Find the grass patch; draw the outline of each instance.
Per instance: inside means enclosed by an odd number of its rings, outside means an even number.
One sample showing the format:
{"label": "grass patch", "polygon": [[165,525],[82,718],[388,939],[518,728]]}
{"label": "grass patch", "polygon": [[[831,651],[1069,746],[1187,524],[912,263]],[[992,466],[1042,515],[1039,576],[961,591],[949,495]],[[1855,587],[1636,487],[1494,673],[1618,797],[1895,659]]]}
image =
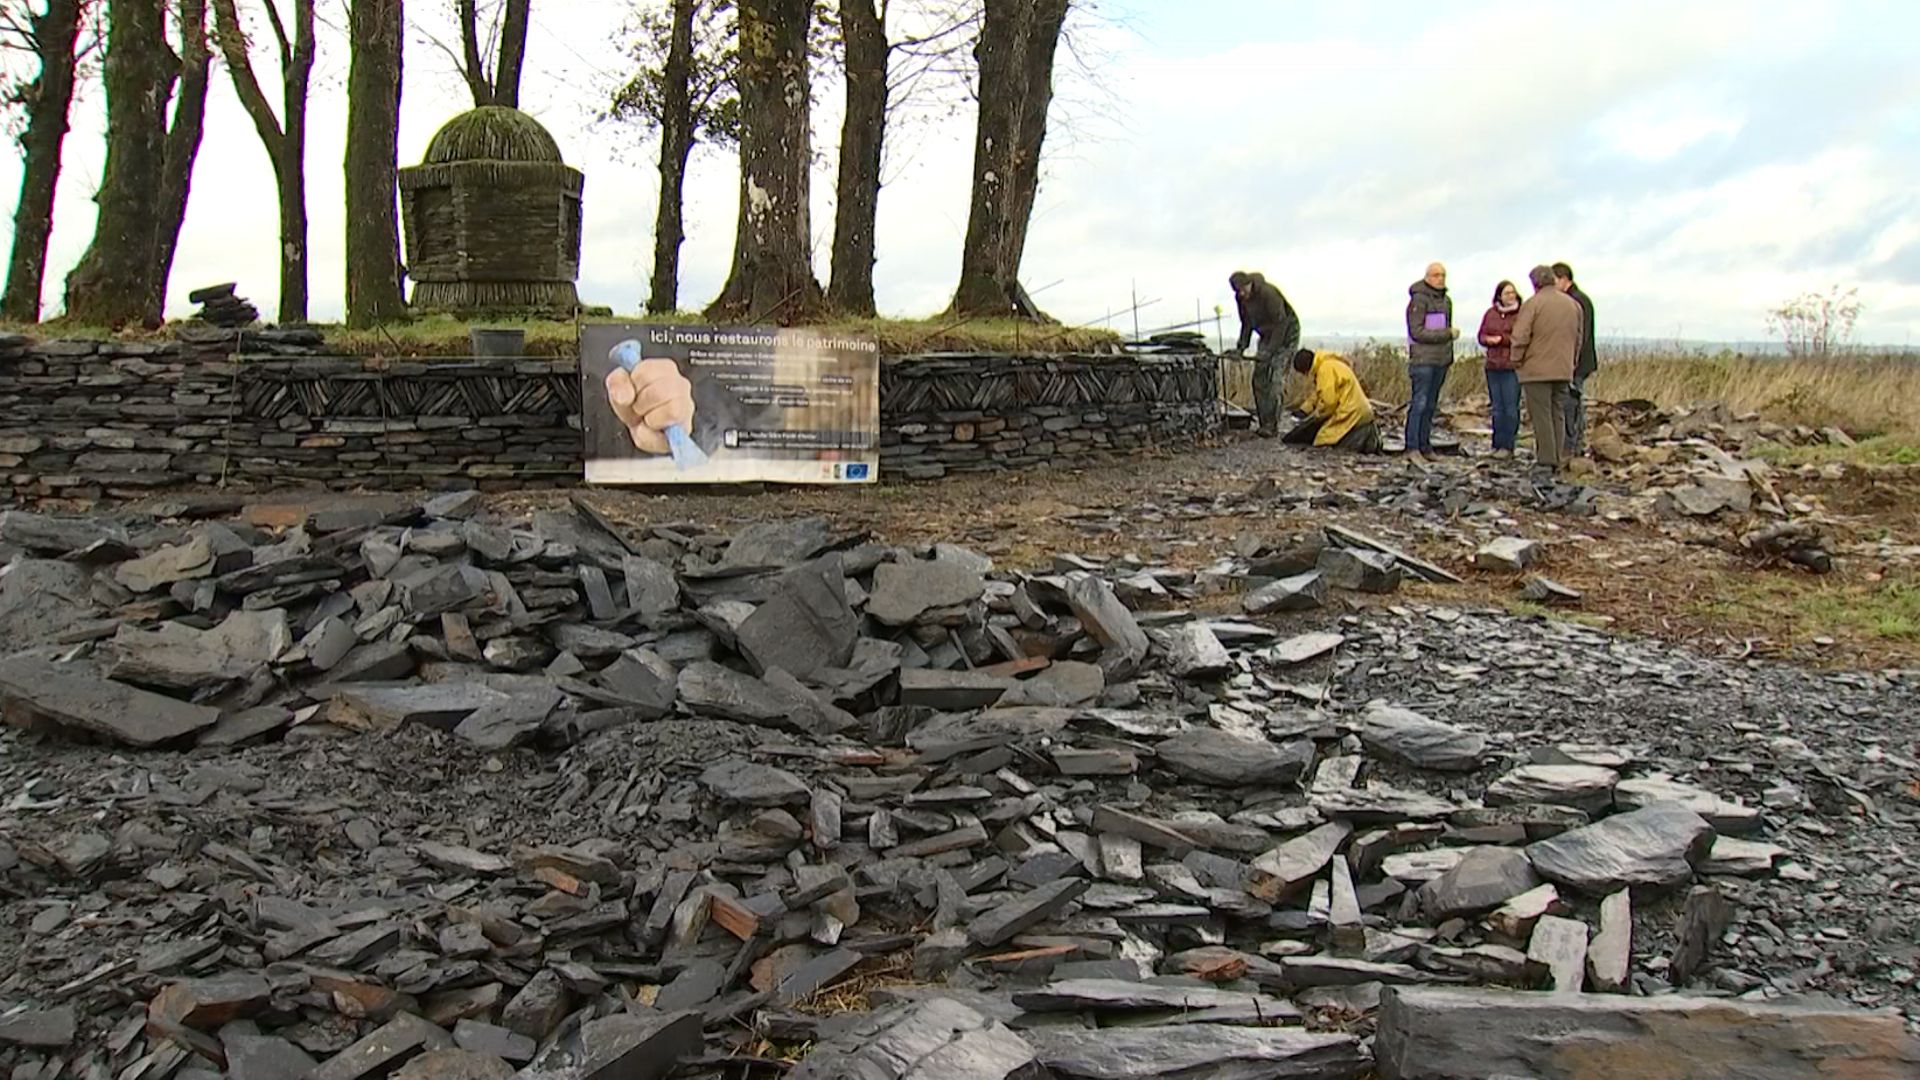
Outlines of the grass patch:
{"label": "grass patch", "polygon": [[[884,355],[906,355],[931,352],[1086,353],[1114,350],[1122,338],[1111,330],[1038,324],[1008,319],[868,319],[830,320],[814,328],[837,334],[873,337]],[[446,315],[424,315],[413,320],[353,331],[337,324],[319,324],[329,349],[340,355],[420,359],[470,357],[469,330],[475,327],[524,329],[526,356],[551,358],[570,357],[576,352],[577,325],[573,322],[544,319],[469,320]],[[54,321],[34,326],[0,325],[0,330],[40,338],[148,340],[165,336],[166,330],[121,332]],[[581,323],[703,323],[696,313],[675,313],[659,315],[585,317]]]}
{"label": "grass patch", "polygon": [[1889,436],[1872,436],[1851,447],[1827,444],[1799,446],[1765,443],[1753,448],[1754,455],[1774,465],[1788,467],[1837,463],[1857,465],[1920,465],[1920,446],[1911,440]]}
{"label": "grass patch", "polygon": [[1794,640],[1804,642],[1816,637],[1877,639],[1881,641],[1908,642],[1920,640],[1920,585],[1910,581],[1852,584],[1772,575],[1728,581],[1715,598],[1693,604],[1694,613],[1705,618],[1767,623],[1783,627]]}

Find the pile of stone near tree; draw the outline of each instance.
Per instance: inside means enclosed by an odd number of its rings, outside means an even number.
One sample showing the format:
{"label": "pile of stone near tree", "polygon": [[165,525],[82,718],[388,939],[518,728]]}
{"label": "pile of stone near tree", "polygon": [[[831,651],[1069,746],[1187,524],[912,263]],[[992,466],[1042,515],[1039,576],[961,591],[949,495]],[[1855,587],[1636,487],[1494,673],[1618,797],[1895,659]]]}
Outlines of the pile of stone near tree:
{"label": "pile of stone near tree", "polygon": [[[0,1060],[16,1078],[512,1077],[1103,1078],[1602,1076],[1626,1031],[1641,1061],[1693,1059],[1697,1075],[1910,1077],[1920,1052],[1893,1015],[1684,994],[1732,917],[1715,877],[1776,872],[1760,810],[1653,772],[1617,747],[1546,744],[1503,752],[1487,734],[1382,702],[1335,710],[1303,674],[1347,640],[1328,589],[1377,587],[1423,565],[1337,530],[1297,549],[1257,550],[1237,577],[1251,621],[1171,610],[1213,587],[1196,573],[1061,556],[1049,574],[1011,575],[957,546],[906,551],[835,534],[819,519],[758,524],[729,537],[678,524],[629,535],[582,503],[521,521],[493,520],[466,493],[214,523],[0,515],[0,705],[14,728],[0,748],[10,790],[0,880],[9,913],[38,910],[0,985]],[[1688,890],[1672,951],[1653,955],[1635,909],[1666,890]]]}
{"label": "pile of stone near tree", "polygon": [[194,290],[189,296],[189,301],[201,306],[194,316],[195,320],[217,327],[235,329],[251,326],[259,320],[259,310],[250,302],[236,295],[237,283],[231,282]]}

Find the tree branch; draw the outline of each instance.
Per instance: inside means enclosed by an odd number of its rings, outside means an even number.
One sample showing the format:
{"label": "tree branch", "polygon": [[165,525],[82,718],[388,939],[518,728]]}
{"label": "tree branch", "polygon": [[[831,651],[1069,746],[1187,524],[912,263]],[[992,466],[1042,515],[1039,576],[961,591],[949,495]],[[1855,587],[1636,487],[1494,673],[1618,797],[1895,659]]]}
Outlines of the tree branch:
{"label": "tree branch", "polygon": [[248,43],[238,21],[234,0],[212,0],[216,27],[215,38],[242,104],[249,115],[277,171],[280,167],[285,136],[271,104],[264,94],[251,63]]}
{"label": "tree branch", "polygon": [[478,13],[476,0],[458,0],[457,13],[461,28],[464,62],[461,67],[474,99],[476,107],[493,103],[494,92],[485,75],[478,38]]}

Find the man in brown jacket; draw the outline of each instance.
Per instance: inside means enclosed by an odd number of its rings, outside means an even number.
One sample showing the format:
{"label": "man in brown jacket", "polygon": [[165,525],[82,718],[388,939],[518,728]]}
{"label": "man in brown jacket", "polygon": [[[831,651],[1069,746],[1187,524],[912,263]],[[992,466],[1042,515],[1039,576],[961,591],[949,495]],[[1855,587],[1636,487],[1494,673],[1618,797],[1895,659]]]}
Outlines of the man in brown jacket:
{"label": "man in brown jacket", "polygon": [[1579,303],[1556,287],[1553,270],[1542,264],[1529,273],[1535,294],[1521,306],[1511,337],[1513,365],[1518,371],[1536,441],[1536,463],[1541,469],[1558,470],[1566,459],[1565,415],[1582,341],[1584,316]]}

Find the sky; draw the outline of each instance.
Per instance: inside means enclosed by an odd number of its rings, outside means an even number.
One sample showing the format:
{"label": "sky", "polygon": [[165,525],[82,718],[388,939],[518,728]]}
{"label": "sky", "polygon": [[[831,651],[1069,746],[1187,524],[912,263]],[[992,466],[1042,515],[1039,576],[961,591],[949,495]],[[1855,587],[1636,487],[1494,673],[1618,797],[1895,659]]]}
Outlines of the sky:
{"label": "sky", "polygon": [[[1576,5],[1382,0],[1098,0],[1072,24],[1022,277],[1042,307],[1065,322],[1147,330],[1205,317],[1222,305],[1233,337],[1229,271],[1259,270],[1281,287],[1300,312],[1307,335],[1397,335],[1407,289],[1432,259],[1447,262],[1460,322],[1483,310],[1500,278],[1520,281],[1535,263],[1567,260],[1596,304],[1600,336],[1747,342],[1768,337],[1766,311],[1798,293],[1837,285],[1859,289],[1858,342],[1920,346],[1920,69],[1909,54],[1920,33],[1920,4],[1852,0],[1827,3],[1679,0]],[[546,124],[586,179],[582,298],[631,312],[645,301],[657,193],[656,148],[640,132],[595,119],[625,69],[621,32],[630,0],[535,0],[522,106]],[[883,314],[923,317],[945,308],[957,279],[971,177],[973,106],[962,94],[923,102],[892,135],[879,211],[877,293]],[[206,131],[169,298],[169,316],[190,315],[187,292],[231,279],[267,313],[275,308],[277,242],[272,170],[223,69],[216,68]],[[314,319],[338,319],[343,309],[344,0],[325,0],[307,160]],[[689,179],[681,306],[698,309],[719,291],[730,261],[738,181],[730,153],[697,150]],[[450,0],[411,0],[400,163],[417,163],[435,129],[468,104],[449,58],[429,39],[448,40]],[[46,303],[57,311],[64,277],[88,242],[102,157],[103,100],[96,88],[77,104],[58,201]],[[815,109],[813,227],[820,279],[827,277],[840,87],[823,79]],[[18,160],[0,161],[0,191],[17,191]]]}

